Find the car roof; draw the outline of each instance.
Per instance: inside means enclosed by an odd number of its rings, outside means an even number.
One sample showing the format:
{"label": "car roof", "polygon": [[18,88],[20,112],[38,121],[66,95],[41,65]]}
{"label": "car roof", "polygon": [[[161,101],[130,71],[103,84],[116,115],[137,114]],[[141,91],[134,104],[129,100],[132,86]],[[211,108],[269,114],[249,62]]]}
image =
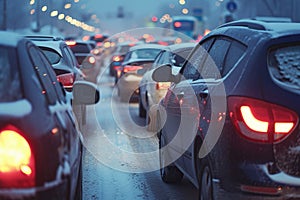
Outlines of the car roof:
{"label": "car roof", "polygon": [[245,20],[240,20],[227,23],[223,25],[219,26],[219,28],[223,27],[238,26],[246,27],[252,29],[260,31],[267,31],[284,32],[288,32],[292,30],[299,30],[300,32],[300,23],[288,22],[289,21],[284,22],[280,20],[281,21],[261,21],[249,19],[243,19]]}
{"label": "car roof", "polygon": [[1,40],[0,41],[0,45],[7,46],[16,47],[19,42],[20,41],[24,39],[25,38],[20,35],[13,32],[4,31],[0,31],[0,36]]}
{"label": "car roof", "polygon": [[204,41],[208,38],[212,36],[226,36],[237,39],[239,41],[247,45],[251,45],[256,44],[267,41],[274,38],[278,38],[282,36],[286,36],[291,35],[300,34],[300,23],[296,23],[277,21],[279,22],[273,21],[270,22],[266,21],[261,21],[250,19],[241,19],[243,20],[238,20],[221,25],[205,36],[200,42]]}
{"label": "car roof", "polygon": [[38,41],[59,41],[64,40],[64,38],[59,36],[45,35],[26,35],[25,37],[31,40]]}
{"label": "car roof", "polygon": [[166,46],[155,44],[141,44],[131,47],[129,51],[134,51],[140,49],[168,49],[168,47]]}
{"label": "car roof", "polygon": [[237,27],[243,28],[247,28],[254,31],[262,33],[266,33],[270,35],[279,35],[277,34],[284,35],[290,35],[296,33],[300,33],[300,23],[298,23],[286,21],[279,20],[278,22],[274,20],[272,21],[262,21],[250,19],[242,19],[244,20],[239,20],[227,23],[217,27],[217,29],[229,27],[234,28],[239,28]]}
{"label": "car roof", "polygon": [[60,49],[61,44],[66,43],[63,41],[32,41],[36,46],[40,47],[44,47],[49,48],[54,50],[58,53],[59,53],[62,58],[63,53],[62,55],[62,52],[61,47]]}
{"label": "car roof", "polygon": [[190,48],[194,48],[196,45],[196,43],[179,43],[181,44],[176,44],[170,45],[168,46],[170,50],[170,51],[175,52],[178,50],[186,49]]}

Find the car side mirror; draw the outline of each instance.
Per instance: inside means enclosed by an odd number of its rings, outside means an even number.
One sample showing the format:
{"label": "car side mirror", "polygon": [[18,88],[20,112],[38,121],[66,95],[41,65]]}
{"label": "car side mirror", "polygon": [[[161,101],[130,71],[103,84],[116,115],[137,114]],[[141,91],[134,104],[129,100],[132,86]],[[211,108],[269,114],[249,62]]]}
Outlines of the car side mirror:
{"label": "car side mirror", "polygon": [[157,82],[178,82],[178,75],[173,75],[172,70],[172,66],[169,64],[165,64],[167,65],[163,65],[155,69],[154,70],[152,74],[152,79]]}
{"label": "car side mirror", "polygon": [[90,82],[84,81],[76,81],[73,86],[73,92],[72,90],[73,96],[73,103],[76,104],[82,104],[89,105],[96,104],[100,99],[100,93],[96,85]]}

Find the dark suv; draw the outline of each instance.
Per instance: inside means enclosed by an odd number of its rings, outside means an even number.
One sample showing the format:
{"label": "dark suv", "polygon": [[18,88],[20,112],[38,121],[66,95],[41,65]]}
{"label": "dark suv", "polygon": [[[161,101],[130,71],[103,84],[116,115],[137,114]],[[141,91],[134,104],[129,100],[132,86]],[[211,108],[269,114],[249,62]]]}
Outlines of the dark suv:
{"label": "dark suv", "polygon": [[[67,102],[65,94],[63,89],[59,83],[53,70],[49,62],[40,49],[29,40],[11,32],[0,31],[0,38],[5,38],[0,41],[0,155],[0,199],[64,199],[66,200],[81,199],[82,181],[82,152],[81,133],[76,127],[76,122],[71,107]],[[93,84],[82,81],[76,81],[73,86],[73,91],[74,101],[83,104],[96,104],[99,100],[99,93]]]}
{"label": "dark suv", "polygon": [[300,104],[300,23],[271,23],[253,20],[241,20],[222,25],[203,38],[195,48],[178,75],[172,75],[170,66],[161,66],[155,70],[152,77],[156,81],[169,81],[173,82],[165,97],[160,103],[156,120],[161,129],[158,134],[160,147],[161,178],[168,183],[179,182],[185,174],[199,190],[199,199],[209,200],[214,199],[300,199],[300,130],[299,126]]}

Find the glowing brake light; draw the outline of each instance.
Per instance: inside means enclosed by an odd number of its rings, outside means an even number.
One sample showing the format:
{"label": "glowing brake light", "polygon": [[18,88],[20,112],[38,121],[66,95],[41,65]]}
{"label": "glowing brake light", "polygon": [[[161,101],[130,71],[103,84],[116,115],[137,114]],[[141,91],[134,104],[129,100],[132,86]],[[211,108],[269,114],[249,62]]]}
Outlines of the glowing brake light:
{"label": "glowing brake light", "polygon": [[121,57],[119,56],[113,56],[113,61],[117,62],[121,61]]}
{"label": "glowing brake light", "polygon": [[170,82],[157,82],[156,85],[156,90],[167,89],[170,87]]}
{"label": "glowing brake light", "polygon": [[269,122],[261,121],[255,118],[255,117],[251,111],[250,107],[248,106],[241,106],[241,108],[240,108],[243,119],[248,127],[253,130],[259,132],[267,132],[268,130]]}
{"label": "glowing brake light", "polygon": [[34,158],[29,144],[25,138],[21,135],[19,130],[11,126],[10,126],[0,131],[0,187],[6,188],[17,187],[31,187],[35,185],[35,175]]}
{"label": "glowing brake light", "polygon": [[128,65],[124,67],[123,70],[124,73],[137,71],[138,70],[144,68],[140,66],[134,66]]}
{"label": "glowing brake light", "polygon": [[182,26],[181,22],[174,22],[174,27],[177,28],[181,27]]}
{"label": "glowing brake light", "polygon": [[247,138],[255,141],[266,142],[271,143],[280,141],[287,137],[294,130],[298,123],[299,119],[298,115],[295,112],[284,107],[267,102],[255,99],[243,97],[228,97],[228,106],[230,114],[231,119],[234,125],[237,129],[243,136]]}
{"label": "glowing brake light", "polygon": [[60,83],[61,82],[65,89],[69,89],[73,87],[74,81],[74,74],[72,73],[67,73],[63,74],[57,75],[57,79]]}
{"label": "glowing brake light", "polygon": [[72,46],[76,45],[76,41],[66,41],[66,43],[68,46]]}

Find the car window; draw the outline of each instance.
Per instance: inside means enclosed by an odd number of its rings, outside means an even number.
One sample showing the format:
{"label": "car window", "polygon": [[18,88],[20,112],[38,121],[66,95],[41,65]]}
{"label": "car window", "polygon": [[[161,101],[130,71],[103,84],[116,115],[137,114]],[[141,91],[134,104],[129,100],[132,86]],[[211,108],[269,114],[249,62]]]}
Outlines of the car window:
{"label": "car window", "polygon": [[162,56],[161,63],[159,64],[171,64],[171,53],[169,51],[165,51]]}
{"label": "car window", "polygon": [[14,58],[17,58],[16,53],[13,48],[11,48],[0,46],[0,102],[9,102],[18,100],[22,98],[21,82],[20,81],[19,72],[17,66],[17,60]]}
{"label": "car window", "polygon": [[183,67],[182,66],[187,58],[190,52],[190,50],[184,50],[186,51],[182,51],[177,53],[173,53],[172,56],[172,60],[174,60],[174,65],[179,67]]}
{"label": "car window", "polygon": [[77,66],[77,61],[75,56],[69,47],[66,47],[65,49],[67,54],[67,51],[70,56],[72,64],[72,66]]}
{"label": "car window", "polygon": [[75,65],[76,67],[76,64],[75,64],[71,55],[66,47],[63,47],[63,53],[65,57],[66,62],[68,63],[68,68],[69,66],[72,70]]}
{"label": "car window", "polygon": [[76,43],[75,45],[70,45],[71,50],[75,53],[90,53],[91,50],[87,44]]}
{"label": "car window", "polygon": [[222,73],[223,78],[230,70],[231,70],[244,54],[247,48],[244,44],[241,43],[236,41],[232,41],[232,42],[226,56],[224,66]]}
{"label": "car window", "polygon": [[48,70],[47,72],[46,67],[51,68],[50,64],[48,63],[49,66],[45,66],[45,64],[42,59],[43,54],[35,47],[31,46],[29,49],[29,54],[32,61],[34,65],[35,71],[43,88],[42,87],[43,90],[41,92],[46,95],[48,102],[48,103],[53,105],[55,104],[57,99],[56,92],[53,86],[53,83],[50,78],[49,75]]}
{"label": "car window", "polygon": [[210,48],[214,40],[214,38],[209,38],[207,39],[196,46],[188,60],[185,64],[185,66],[181,69],[184,70],[180,73],[182,73],[184,78],[187,79],[197,79],[201,78],[200,74],[202,67],[202,66],[206,59],[208,55],[208,52],[207,52]]}
{"label": "car window", "polygon": [[299,77],[300,71],[299,67],[300,59],[300,44],[295,44],[297,45],[292,45],[282,46],[271,49],[268,56],[268,67],[271,74],[274,79],[288,87],[298,89],[300,88],[300,81]]}
{"label": "car window", "polygon": [[155,59],[154,64],[153,62],[152,68],[156,68],[160,66],[162,61],[161,62],[162,58],[162,57],[164,53],[164,51],[161,51],[157,56]]}
{"label": "car window", "polygon": [[63,92],[64,89],[63,88],[59,82],[58,81],[55,73],[51,67],[50,68],[49,61],[43,56],[41,56],[42,61],[44,64],[46,72],[47,70],[47,74],[48,74],[52,84],[53,85],[55,90],[58,97],[61,102],[66,102],[65,96]]}
{"label": "car window", "polygon": [[52,65],[55,64],[59,63],[59,62],[61,58],[61,56],[54,50],[50,48],[44,47],[40,47],[47,58]]}
{"label": "car window", "polygon": [[157,56],[160,51],[160,49],[139,49],[141,50],[132,51],[130,54],[129,59],[153,59]]}
{"label": "car window", "polygon": [[[231,41],[222,38],[218,38],[214,43],[209,51],[209,54],[215,65],[219,71],[218,73],[217,70],[209,70],[212,69],[209,65],[205,68],[203,68],[202,73],[204,73],[207,79],[208,78],[218,78],[218,77],[223,70],[224,66],[225,57],[231,43],[229,42]],[[209,62],[209,59],[206,61]]]}

